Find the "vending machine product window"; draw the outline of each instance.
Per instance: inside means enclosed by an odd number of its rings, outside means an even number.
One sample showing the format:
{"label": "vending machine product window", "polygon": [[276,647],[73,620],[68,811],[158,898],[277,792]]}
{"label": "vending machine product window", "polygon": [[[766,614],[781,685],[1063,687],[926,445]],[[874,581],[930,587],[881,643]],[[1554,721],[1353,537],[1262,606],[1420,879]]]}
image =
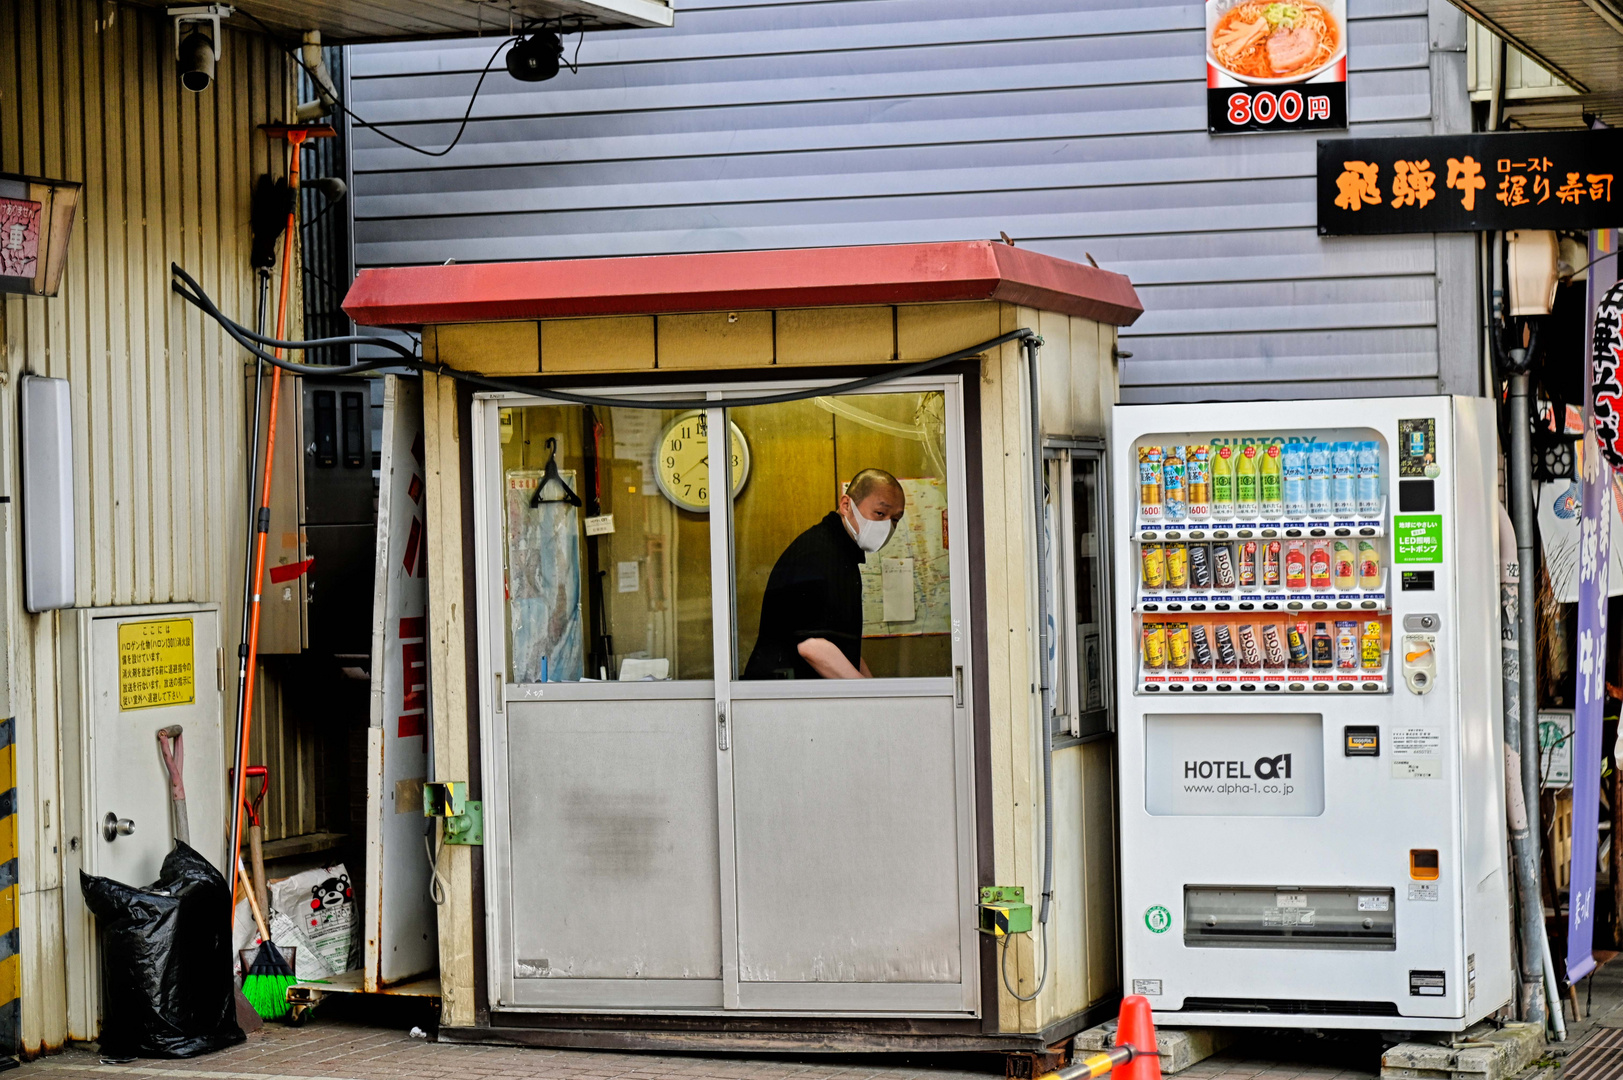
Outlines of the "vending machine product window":
{"label": "vending machine product window", "polygon": [[1381,433],[1370,428],[1306,428],[1275,431],[1158,432],[1135,440],[1137,488],[1132,529],[1138,572],[1134,598],[1139,669],[1135,693],[1390,693],[1390,564],[1383,465],[1389,455]]}

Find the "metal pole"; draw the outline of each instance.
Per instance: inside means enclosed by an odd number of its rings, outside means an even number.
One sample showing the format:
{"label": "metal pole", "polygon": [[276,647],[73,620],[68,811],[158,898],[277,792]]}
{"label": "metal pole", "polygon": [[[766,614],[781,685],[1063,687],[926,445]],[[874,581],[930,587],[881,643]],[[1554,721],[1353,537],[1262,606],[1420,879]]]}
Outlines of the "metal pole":
{"label": "metal pole", "polygon": [[[1525,373],[1511,375],[1509,382],[1508,420],[1511,434],[1507,481],[1516,536],[1518,575],[1518,608],[1520,759],[1523,800],[1530,823],[1538,821],[1540,787],[1537,719],[1538,693],[1536,557],[1534,547],[1534,514],[1531,471],[1529,376]],[[1542,950],[1547,951],[1538,868],[1542,865],[1540,828],[1533,824],[1527,831],[1526,856],[1532,866],[1532,896],[1524,896],[1524,906],[1537,913],[1536,927],[1524,912],[1523,922]],[[1524,940],[1524,951],[1533,952],[1534,940]]]}
{"label": "metal pole", "polygon": [[[1516,557],[1510,514],[1500,507],[1501,571],[1500,583],[1501,621],[1503,736],[1505,744],[1505,779],[1508,829],[1514,861],[1515,895],[1519,897],[1520,981],[1521,1018],[1542,1026],[1545,1018],[1545,1000],[1543,990],[1543,914],[1538,865],[1529,842],[1529,811],[1522,784],[1521,672],[1518,592],[1521,565]],[[1537,747],[1531,752],[1537,760]]]}

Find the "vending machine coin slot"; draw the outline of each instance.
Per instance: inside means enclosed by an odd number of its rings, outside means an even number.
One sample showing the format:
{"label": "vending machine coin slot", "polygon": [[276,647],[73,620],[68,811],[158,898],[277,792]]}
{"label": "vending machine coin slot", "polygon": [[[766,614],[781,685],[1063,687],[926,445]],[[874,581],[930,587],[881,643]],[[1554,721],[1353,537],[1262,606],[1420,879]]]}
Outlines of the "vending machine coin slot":
{"label": "vending machine coin slot", "polygon": [[1428,694],[1434,685],[1436,674],[1436,635],[1405,633],[1402,639],[1402,659],[1404,680],[1409,689],[1416,694]]}

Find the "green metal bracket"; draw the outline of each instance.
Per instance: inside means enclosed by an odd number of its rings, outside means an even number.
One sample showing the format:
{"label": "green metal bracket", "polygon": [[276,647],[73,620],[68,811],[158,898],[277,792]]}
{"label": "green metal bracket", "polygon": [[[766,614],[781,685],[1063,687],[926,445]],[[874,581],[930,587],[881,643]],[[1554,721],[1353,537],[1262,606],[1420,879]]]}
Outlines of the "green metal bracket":
{"label": "green metal bracket", "polygon": [[1024,888],[1017,886],[993,886],[980,889],[979,920],[979,931],[998,937],[1031,931],[1033,925],[1032,908],[1025,901]]}
{"label": "green metal bracket", "polygon": [[445,818],[443,840],[444,844],[469,845],[483,845],[483,825],[482,802],[467,799],[467,782],[430,782],[423,785],[424,816]]}

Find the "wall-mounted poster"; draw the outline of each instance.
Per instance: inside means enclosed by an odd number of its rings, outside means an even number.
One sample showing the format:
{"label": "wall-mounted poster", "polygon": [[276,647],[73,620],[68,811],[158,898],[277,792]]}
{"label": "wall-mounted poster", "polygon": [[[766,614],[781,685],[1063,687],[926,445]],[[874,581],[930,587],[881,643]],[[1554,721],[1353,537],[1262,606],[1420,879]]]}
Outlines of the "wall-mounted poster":
{"label": "wall-mounted poster", "polygon": [[1212,134],[1320,129],[1347,128],[1347,47],[1346,0],[1294,0],[1284,3],[1261,0],[1206,0],[1206,48],[1208,99],[1208,129]]}

